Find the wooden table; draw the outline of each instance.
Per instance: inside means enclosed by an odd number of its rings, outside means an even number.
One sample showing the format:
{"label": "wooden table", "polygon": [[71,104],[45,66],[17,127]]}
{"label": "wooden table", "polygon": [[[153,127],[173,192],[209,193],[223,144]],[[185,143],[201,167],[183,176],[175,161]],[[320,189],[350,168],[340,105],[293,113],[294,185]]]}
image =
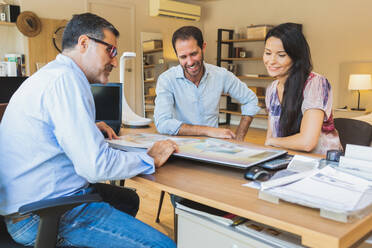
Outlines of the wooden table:
{"label": "wooden table", "polygon": [[[170,193],[244,217],[265,224],[296,234],[302,237],[302,245],[313,247],[348,247],[355,243],[372,230],[372,214],[360,220],[357,220],[351,223],[341,223],[320,217],[319,210],[309,208],[289,203],[283,202],[276,204],[271,203],[258,199],[258,190],[241,186],[247,182],[243,177],[243,171],[227,167],[177,158],[171,158],[166,164],[151,175],[140,176],[133,178],[134,181],[153,186]],[[146,129],[124,130],[125,133],[144,132],[150,133],[155,131],[153,128]]]}

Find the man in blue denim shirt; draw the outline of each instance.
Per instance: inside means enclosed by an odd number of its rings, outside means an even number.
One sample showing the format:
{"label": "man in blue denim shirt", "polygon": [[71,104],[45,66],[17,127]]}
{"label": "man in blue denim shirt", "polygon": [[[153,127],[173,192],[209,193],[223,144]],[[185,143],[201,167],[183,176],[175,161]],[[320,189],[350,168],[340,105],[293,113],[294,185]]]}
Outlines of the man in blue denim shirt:
{"label": "man in blue denim shirt", "polygon": [[[156,95],[154,116],[156,128],[160,133],[174,135],[202,135],[220,138],[234,138],[243,141],[253,117],[260,109],[257,105],[258,101],[256,95],[242,82],[235,75],[223,68],[204,63],[204,54],[206,46],[203,39],[202,33],[197,27],[191,26],[186,26],[177,30],[173,35],[172,41],[173,47],[178,58],[180,65],[171,68],[159,76],[156,89]],[[219,101],[222,94],[228,94],[233,98],[239,101],[241,105],[242,117],[235,135],[230,129],[218,128],[219,106]]]}
{"label": "man in blue denim shirt", "polygon": [[8,105],[0,126],[0,214],[5,216],[8,231],[16,242],[26,245],[34,245],[39,221],[38,216],[32,215],[24,217],[17,214],[18,208],[22,205],[44,199],[96,192],[102,196],[103,202],[83,204],[65,213],[60,220],[58,246],[95,247],[175,247],[174,242],[163,234],[134,218],[138,210],[139,200],[135,192],[96,182],[104,180],[124,179],[141,173],[148,174],[153,173],[156,167],[162,166],[173,151],[177,150],[177,146],[174,142],[168,141],[157,143],[146,152],[123,152],[109,147],[100,130],[106,132],[110,138],[118,138],[112,129],[102,122],[95,124],[95,109],[93,97],[90,88],[90,83],[107,83],[112,68],[117,66],[117,51],[116,46],[119,33],[111,24],[102,18],[92,14],[88,13],[74,16],[65,29],[62,44],[62,54],[25,81],[13,96]]}

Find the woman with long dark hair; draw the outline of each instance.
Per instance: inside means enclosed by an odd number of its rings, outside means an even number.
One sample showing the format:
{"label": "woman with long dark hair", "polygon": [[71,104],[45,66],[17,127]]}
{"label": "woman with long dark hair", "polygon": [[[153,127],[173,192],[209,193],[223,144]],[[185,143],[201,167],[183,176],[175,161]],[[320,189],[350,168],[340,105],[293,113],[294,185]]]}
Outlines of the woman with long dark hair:
{"label": "woman with long dark hair", "polygon": [[285,23],[277,26],[270,30],[266,36],[265,41],[265,48],[263,56],[263,60],[269,75],[277,79],[267,88],[266,95],[266,107],[269,114],[268,129],[265,145],[268,145],[303,151],[325,154],[327,150],[334,149],[342,149],[337,131],[334,127],[332,112],[332,96],[331,85],[325,77],[312,71],[311,55],[308,44],[298,24],[290,23]]}

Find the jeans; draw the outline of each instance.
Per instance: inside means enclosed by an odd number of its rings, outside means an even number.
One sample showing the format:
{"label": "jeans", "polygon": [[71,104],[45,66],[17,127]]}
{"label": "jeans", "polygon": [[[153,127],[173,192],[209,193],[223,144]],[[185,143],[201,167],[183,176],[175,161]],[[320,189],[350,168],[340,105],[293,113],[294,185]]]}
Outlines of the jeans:
{"label": "jeans", "polygon": [[[137,195],[133,190],[118,188],[114,186],[101,184],[94,184],[88,188],[80,191],[76,194],[85,194],[97,192],[102,196],[103,202],[83,204],[65,213],[60,219],[58,238],[58,242],[57,246],[62,247],[74,246],[75,247],[95,247],[99,248],[120,247],[130,248],[149,247],[176,247],[175,243],[168,237],[144,223],[134,218],[138,210],[139,201]],[[9,218],[5,219],[7,225],[8,231],[16,242],[26,245],[33,246],[35,243],[38,227],[39,219],[38,215],[31,215],[29,218],[13,224]]]}

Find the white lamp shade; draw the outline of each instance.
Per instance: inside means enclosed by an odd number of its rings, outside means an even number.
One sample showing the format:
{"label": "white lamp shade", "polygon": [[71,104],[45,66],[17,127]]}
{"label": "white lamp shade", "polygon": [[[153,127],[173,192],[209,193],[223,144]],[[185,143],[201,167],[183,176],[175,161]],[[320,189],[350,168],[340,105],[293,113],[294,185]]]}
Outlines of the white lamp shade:
{"label": "white lamp shade", "polygon": [[351,90],[367,90],[372,89],[371,76],[370,74],[351,74],[349,78],[349,82],[348,89]]}

